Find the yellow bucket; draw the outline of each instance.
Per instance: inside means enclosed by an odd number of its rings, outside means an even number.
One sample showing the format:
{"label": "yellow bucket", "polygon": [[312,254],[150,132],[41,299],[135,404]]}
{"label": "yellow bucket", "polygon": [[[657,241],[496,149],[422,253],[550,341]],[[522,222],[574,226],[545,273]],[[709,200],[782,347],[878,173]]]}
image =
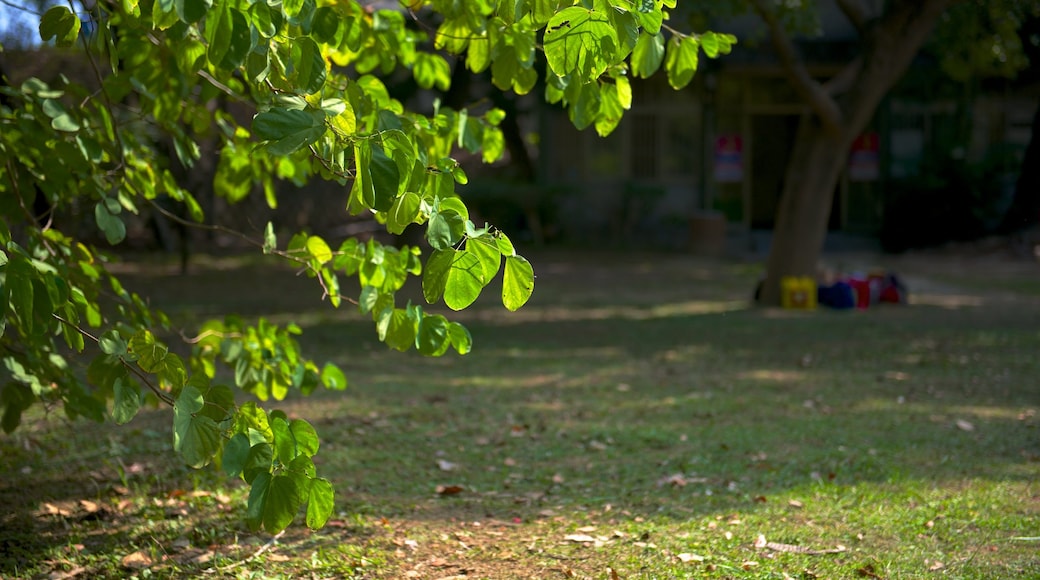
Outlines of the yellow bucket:
{"label": "yellow bucket", "polygon": [[804,309],[808,310],[815,309],[817,305],[817,283],[812,277],[797,277],[789,276],[781,278],[781,304],[783,308],[792,309]]}

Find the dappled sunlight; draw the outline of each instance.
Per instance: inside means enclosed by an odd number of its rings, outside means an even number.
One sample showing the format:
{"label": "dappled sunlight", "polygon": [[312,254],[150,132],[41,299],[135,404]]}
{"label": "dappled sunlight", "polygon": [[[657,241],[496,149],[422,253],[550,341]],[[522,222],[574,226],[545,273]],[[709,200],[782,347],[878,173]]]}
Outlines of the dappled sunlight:
{"label": "dappled sunlight", "polygon": [[932,306],[946,309],[955,310],[970,307],[981,307],[986,303],[985,299],[979,296],[959,294],[931,294],[911,293],[909,300],[910,305]]}
{"label": "dappled sunlight", "polygon": [[565,377],[563,373],[536,374],[530,375],[511,373],[507,375],[486,376],[482,374],[456,377],[451,379],[448,383],[451,387],[530,388],[548,387],[561,384]]}
{"label": "dappled sunlight", "polygon": [[503,326],[542,322],[572,322],[618,320],[643,321],[676,317],[726,313],[750,309],[748,301],[738,300],[692,301],[660,304],[649,306],[610,306],[584,307],[576,305],[560,306],[541,306],[530,304],[515,312],[509,312],[499,309],[483,309],[453,313],[452,318],[463,322],[477,320]]}
{"label": "dappled sunlight", "polygon": [[807,376],[805,372],[801,371],[774,369],[756,369],[742,372],[737,374],[737,378],[771,382],[790,383],[806,380]]}

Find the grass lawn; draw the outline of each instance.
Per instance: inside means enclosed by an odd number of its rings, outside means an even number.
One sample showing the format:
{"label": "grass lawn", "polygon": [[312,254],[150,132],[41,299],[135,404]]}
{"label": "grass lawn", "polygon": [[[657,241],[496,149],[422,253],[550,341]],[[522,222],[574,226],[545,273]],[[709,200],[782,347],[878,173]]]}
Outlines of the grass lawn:
{"label": "grass lawn", "polygon": [[375,340],[372,325],[347,306],[338,311],[320,302],[317,284],[285,272],[271,278],[249,260],[202,259],[188,277],[173,276],[163,267],[128,264],[129,281],[185,326],[231,309],[303,326],[301,340],[315,359],[338,362],[352,380],[348,391],[269,403],[313,422],[324,442],[315,463],[337,488],[337,516],[318,533],[296,524],[278,538],[248,532],[243,523],[244,488],[213,473],[180,467],[170,453],[169,411],[148,411],[120,429],[38,415],[0,443],[0,578],[182,577],[187,576],[399,579],[904,578],[1040,578],[1040,265],[993,256],[969,258],[931,254],[897,258],[843,257],[844,262],[888,266],[907,278],[914,304],[851,312],[800,312],[748,308],[759,266],[674,255],[547,253],[531,256],[538,278],[532,303],[511,315],[490,299],[457,316],[475,336],[474,353],[435,359],[389,351]]}

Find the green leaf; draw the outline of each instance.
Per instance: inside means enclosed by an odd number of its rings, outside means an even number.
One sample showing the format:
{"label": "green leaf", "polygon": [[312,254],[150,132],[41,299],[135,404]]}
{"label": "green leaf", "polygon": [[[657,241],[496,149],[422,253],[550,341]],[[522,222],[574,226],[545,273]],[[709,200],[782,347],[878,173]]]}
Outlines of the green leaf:
{"label": "green leaf", "polygon": [[325,116],[322,111],[308,111],[295,109],[275,108],[265,112],[257,114],[253,120],[253,130],[260,139],[268,142],[267,147],[269,152],[273,155],[288,155],[316,141],[321,137],[325,130],[324,120]]}
{"label": "green leaf", "polygon": [[[293,521],[303,502],[301,491],[295,479],[287,475],[276,475],[271,478],[262,500],[263,525],[265,530],[272,534],[282,531]],[[254,499],[250,493],[250,504]],[[254,489],[257,482],[254,481]]]}
{"label": "green leaf", "polygon": [[428,303],[432,304],[440,300],[444,292],[449,274],[455,255],[455,250],[451,248],[433,251],[426,264],[422,279],[422,285],[424,297]]}
{"label": "green leaf", "polygon": [[176,10],[176,0],[154,0],[152,11],[152,18],[154,27],[163,30],[169,29],[179,21],[179,17]]}
{"label": "green leaf", "polygon": [[212,65],[220,66],[231,46],[232,38],[234,34],[234,25],[230,7],[225,4],[207,15],[205,25],[205,35],[208,42],[207,58]]}
{"label": "green leaf", "polygon": [[246,464],[250,451],[250,442],[248,437],[243,433],[237,433],[229,440],[225,443],[221,462],[224,472],[230,477],[236,477],[241,474]]}
{"label": "green leaf", "polygon": [[573,6],[556,13],[548,22],[544,36],[543,44],[545,56],[550,69],[556,74],[560,76],[576,73],[580,78],[590,80],[599,76],[611,63],[618,46],[617,33],[606,14],[593,9],[588,9],[578,6]]}
{"label": "green leaf", "polygon": [[473,340],[471,335],[467,328],[456,322],[449,323],[449,339],[452,347],[461,355],[467,354],[471,351]]}
{"label": "green leaf", "polygon": [[417,83],[421,88],[428,89],[435,87],[441,91],[447,91],[450,85],[451,77],[451,70],[447,61],[441,55],[430,53],[418,53],[413,68],[413,74]]}
{"label": "green leaf", "polygon": [[270,426],[274,435],[274,447],[276,454],[276,458],[284,465],[288,465],[298,454],[296,450],[295,442],[290,432],[288,421],[280,417],[276,417],[271,420]]}
{"label": "green leaf", "polygon": [[426,239],[434,249],[440,250],[452,248],[462,237],[465,225],[465,219],[453,209],[442,210],[431,215],[427,225]]}
{"label": "green leaf", "polygon": [[123,339],[118,331],[113,329],[105,332],[99,337],[98,343],[101,350],[106,354],[118,356],[123,356],[127,354],[128,348],[128,343]]}
{"label": "green leaf", "polygon": [[76,41],[80,32],[81,22],[66,6],[53,6],[45,12],[40,21],[39,30],[42,40],[46,42],[53,38],[58,47],[72,46]]}
{"label": "green leaf", "polygon": [[227,50],[218,64],[222,68],[230,70],[238,68],[244,61],[252,49],[252,32],[247,18],[240,10],[230,9],[230,36]]}
{"label": "green leaf", "polygon": [[443,296],[445,304],[450,308],[457,311],[466,308],[476,300],[486,283],[483,277],[483,268],[479,259],[470,252],[465,250],[457,250],[448,273]]}
{"label": "green leaf", "polygon": [[117,216],[110,212],[108,208],[104,202],[99,202],[95,207],[95,220],[98,227],[104,234],[108,242],[113,245],[118,244],[124,240],[126,236],[126,227],[123,221]]}
{"label": "green leaf", "polygon": [[312,36],[319,42],[329,44],[333,42],[339,31],[340,25],[343,19],[341,15],[331,6],[323,6],[316,9],[311,22]]}
{"label": "green leaf", "polygon": [[368,170],[370,175],[374,197],[370,206],[377,211],[386,211],[391,209],[396,198],[400,181],[400,175],[398,167],[394,161],[386,155],[382,148],[374,144],[371,148],[371,156]]}
{"label": "green leaf", "polygon": [[497,274],[500,268],[502,259],[502,254],[495,241],[489,234],[481,237],[468,239],[466,243],[466,249],[479,259],[483,273],[482,278],[486,281],[492,280]]}
{"label": "green leaf", "polygon": [[204,405],[203,395],[194,387],[186,385],[174,403],[174,448],[190,467],[199,468],[207,464],[219,449],[220,443],[220,428],[211,418],[199,414]]}
{"label": "green leaf", "polygon": [[212,5],[212,0],[175,0],[176,11],[180,19],[189,24],[197,22],[203,18]]}
{"label": "green leaf", "polygon": [[141,330],[129,341],[129,349],[137,358],[137,362],[139,367],[146,372],[151,373],[157,373],[163,370],[168,352],[168,348],[155,340],[154,335],[147,330]]}
{"label": "green leaf", "polygon": [[339,367],[331,363],[326,363],[322,369],[320,377],[322,385],[326,388],[332,390],[345,390],[348,384],[346,376]]}
{"label": "green leaf", "polygon": [[387,231],[392,234],[398,235],[402,233],[410,224],[414,223],[419,214],[421,206],[421,199],[417,194],[410,192],[406,192],[395,200],[387,215]]}
{"label": "green leaf", "polygon": [[418,331],[415,337],[415,347],[422,354],[428,356],[442,356],[451,345],[449,329],[450,323],[443,315],[434,315],[432,316],[424,316],[418,327]]}
{"label": "green leaf", "polygon": [[[274,457],[274,448],[270,443],[264,442],[259,442],[252,445],[246,458],[245,463],[242,468],[242,475],[245,482],[252,483],[259,475],[270,474]],[[253,437],[254,433],[250,433],[250,441],[253,442]]]}
{"label": "green leaf", "polygon": [[497,231],[495,234],[496,243],[502,255],[506,257],[515,256],[516,252],[511,240],[501,231]]}
{"label": "green leaf", "polygon": [[682,39],[674,38],[668,43],[666,52],[665,67],[669,83],[676,90],[683,88],[691,81],[697,69],[698,63],[698,41],[693,37],[686,37]]}
{"label": "green leaf", "polygon": [[310,528],[315,530],[323,527],[326,523],[333,512],[334,508],[334,491],[330,482],[324,478],[312,479],[307,502],[306,519],[306,525]]}
{"label": "green leaf", "polygon": [[656,35],[660,32],[665,15],[660,9],[656,8],[647,12],[640,11],[638,14],[639,21],[643,28],[647,33]]}
{"label": "green leaf", "polygon": [[251,482],[251,487],[247,503],[247,509],[245,517],[246,523],[250,530],[254,531],[258,531],[263,524],[264,510],[271,483],[271,473],[259,473]]}
{"label": "green leaf", "polygon": [[307,251],[311,258],[322,265],[332,260],[333,254],[331,249],[324,239],[318,236],[313,235],[308,237],[306,244]]}
{"label": "green leaf", "polygon": [[263,247],[263,254],[271,254],[277,247],[277,242],[274,230],[273,222],[268,222],[265,228]]}
{"label": "green leaf", "polygon": [[502,298],[503,304],[508,310],[515,311],[525,304],[533,293],[534,285],[534,275],[532,266],[526,259],[517,255],[506,258],[503,280]]}
{"label": "green leaf", "polygon": [[622,104],[617,85],[613,84],[605,83],[601,86],[599,111],[595,123],[595,127],[598,135],[604,137],[610,134],[617,126],[620,122],[624,113],[625,108]]}
{"label": "green leaf", "polygon": [[124,373],[124,376],[115,380],[113,386],[114,397],[113,401],[112,416],[116,424],[122,425],[132,420],[139,410],[141,402],[140,395],[140,386]]}
{"label": "green leaf", "polygon": [[405,351],[414,345],[416,341],[417,323],[407,310],[394,308],[389,315],[380,320],[380,337],[389,347],[399,351]]}
{"label": "green leaf", "polygon": [[326,65],[320,49],[315,41],[308,37],[299,37],[292,43],[292,61],[296,69],[296,86],[303,94],[313,94],[318,92],[324,84],[327,76]]}
{"label": "green leaf", "polygon": [[644,31],[639,37],[631,57],[631,64],[633,76],[640,78],[649,78],[659,69],[664,58],[665,50],[664,36],[659,33],[655,34],[648,34]]}
{"label": "green leaf", "polygon": [[[204,394],[205,405],[200,413],[209,417],[219,424],[225,421],[235,408],[235,395],[231,388],[225,385],[219,384],[210,387]],[[171,354],[169,360],[180,360],[176,355]]]}

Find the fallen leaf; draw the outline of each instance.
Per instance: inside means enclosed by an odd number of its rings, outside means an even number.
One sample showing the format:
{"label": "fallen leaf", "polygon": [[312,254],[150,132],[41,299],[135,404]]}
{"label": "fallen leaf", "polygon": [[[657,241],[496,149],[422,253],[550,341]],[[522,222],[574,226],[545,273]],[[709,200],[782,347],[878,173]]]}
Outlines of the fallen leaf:
{"label": "fallen leaf", "polygon": [[795,508],[800,508],[804,507],[804,505],[801,501],[797,500],[789,500],[788,505]]}
{"label": "fallen leaf", "polygon": [[857,574],[862,577],[866,577],[875,580],[884,580],[881,576],[877,574],[872,564],[867,564],[857,570]]}
{"label": "fallen leaf", "polygon": [[458,469],[458,464],[442,459],[437,459],[437,465],[440,470],[447,472],[454,471]]}
{"label": "fallen leaf", "polygon": [[597,440],[591,440],[588,444],[589,448],[599,451],[605,451],[608,447],[606,443],[601,442]]}
{"label": "fallen leaf", "polygon": [[975,426],[970,422],[959,418],[956,422],[956,426],[960,429],[964,431],[970,432],[975,430]]}
{"label": "fallen leaf", "polygon": [[443,496],[450,495],[455,495],[461,493],[466,489],[462,486],[458,485],[438,485],[435,489],[436,493]]}
{"label": "fallen leaf", "polygon": [[753,543],[753,548],[760,549],[765,548],[768,542],[763,534],[759,534]]}
{"label": "fallen leaf", "polygon": [[287,562],[291,560],[291,557],[287,555],[269,552],[264,556],[268,562]]}
{"label": "fallen leaf", "polygon": [[510,457],[507,457],[503,462],[504,465],[510,467],[516,466],[517,463],[516,460]]}
{"label": "fallen leaf", "polygon": [[565,480],[564,478],[561,474],[557,473],[552,476],[552,482],[555,484],[562,484]]}
{"label": "fallen leaf", "polygon": [[941,570],[945,568],[945,566],[942,562],[938,561],[936,561],[927,569],[930,571],[937,571]]}
{"label": "fallen leaf", "polygon": [[705,557],[696,554],[688,553],[681,553],[676,556],[680,561],[684,563],[695,562],[701,562],[705,560]]}
{"label": "fallen leaf", "polygon": [[744,561],[741,566],[743,570],[747,571],[757,566],[758,566],[758,562],[752,561]]}
{"label": "fallen leaf", "polygon": [[669,485],[673,487],[685,487],[688,482],[682,473],[677,473],[662,478],[657,481],[657,486],[661,487],[662,486]]}
{"label": "fallen leaf", "polygon": [[564,535],[564,540],[579,543],[595,543],[597,539],[593,537],[586,534],[570,534],[565,536]]}
{"label": "fallen leaf", "polygon": [[444,568],[452,566],[452,564],[443,558],[439,557],[433,557],[428,563],[429,566],[437,568]]}
{"label": "fallen leaf", "polygon": [[150,567],[153,563],[151,557],[145,552],[140,550],[124,556],[121,560],[121,564],[124,568],[133,569],[142,569]]}
{"label": "fallen leaf", "polygon": [[616,571],[613,567],[608,567],[607,570],[610,580],[621,580],[620,577]]}
{"label": "fallen leaf", "polygon": [[585,533],[589,533],[594,531],[597,529],[596,526],[585,526],[581,527],[579,527],[576,531]]}
{"label": "fallen leaf", "polygon": [[71,516],[71,511],[65,508],[49,503],[44,503],[40,505],[40,510],[41,515],[55,515],[66,518]]}

